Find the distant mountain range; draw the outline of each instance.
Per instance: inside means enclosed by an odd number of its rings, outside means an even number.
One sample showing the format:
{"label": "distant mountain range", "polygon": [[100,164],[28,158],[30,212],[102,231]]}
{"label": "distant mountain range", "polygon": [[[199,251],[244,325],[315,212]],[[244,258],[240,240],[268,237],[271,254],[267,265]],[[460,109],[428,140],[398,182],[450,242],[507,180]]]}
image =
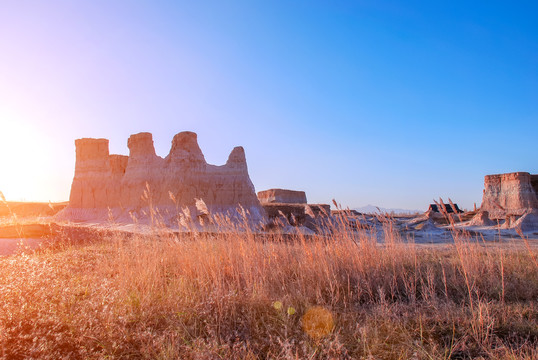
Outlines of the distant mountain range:
{"label": "distant mountain range", "polygon": [[355,210],[362,213],[378,213],[380,212],[385,213],[406,214],[422,213],[425,211],[423,210],[412,210],[408,209],[388,208],[384,208],[368,204],[370,205],[362,206],[364,207],[354,208],[354,210]]}

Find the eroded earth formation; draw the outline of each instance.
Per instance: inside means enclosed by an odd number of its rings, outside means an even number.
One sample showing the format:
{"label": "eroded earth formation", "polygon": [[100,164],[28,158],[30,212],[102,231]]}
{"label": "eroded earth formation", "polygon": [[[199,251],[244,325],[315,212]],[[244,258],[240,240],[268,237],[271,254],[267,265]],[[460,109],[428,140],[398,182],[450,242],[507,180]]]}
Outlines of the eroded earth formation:
{"label": "eroded earth formation", "polygon": [[109,141],[105,139],[84,138],[76,140],[76,158],[75,173],[71,189],[69,205],[60,215],[64,218],[76,221],[101,220],[109,218],[117,219],[142,218],[156,209],[166,218],[171,216],[180,209],[187,207],[194,215],[201,210],[195,206],[200,198],[211,212],[224,212],[236,211],[240,205],[254,217],[262,217],[263,211],[248,173],[244,149],[236,146],[231,153],[225,165],[219,166],[208,164],[197,142],[197,134],[192,132],[181,132],[174,136],[170,152],[164,159],[156,154],[151,133],[139,133],[131,136],[128,140],[129,156],[115,155],[109,154]]}
{"label": "eroded earth formation", "polygon": [[515,172],[510,173],[485,176],[483,198],[481,208],[482,211],[487,211],[492,218],[504,218],[507,216],[520,216],[534,209],[538,209],[538,175],[532,175],[526,172]]}
{"label": "eroded earth formation", "polygon": [[298,204],[306,204],[307,202],[306,193],[303,191],[299,191],[283,189],[271,189],[267,190],[258,192],[257,196],[262,204],[267,203],[275,203]]}

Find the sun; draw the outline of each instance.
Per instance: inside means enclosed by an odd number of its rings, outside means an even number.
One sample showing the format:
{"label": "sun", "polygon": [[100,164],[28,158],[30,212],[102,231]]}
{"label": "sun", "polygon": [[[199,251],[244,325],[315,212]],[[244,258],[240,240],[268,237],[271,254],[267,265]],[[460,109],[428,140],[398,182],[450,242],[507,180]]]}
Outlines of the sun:
{"label": "sun", "polygon": [[47,156],[50,150],[43,144],[45,140],[41,138],[37,129],[29,121],[21,121],[0,111],[0,189],[8,200],[33,200],[37,197],[40,197],[39,190],[40,179],[43,175],[47,164]]}

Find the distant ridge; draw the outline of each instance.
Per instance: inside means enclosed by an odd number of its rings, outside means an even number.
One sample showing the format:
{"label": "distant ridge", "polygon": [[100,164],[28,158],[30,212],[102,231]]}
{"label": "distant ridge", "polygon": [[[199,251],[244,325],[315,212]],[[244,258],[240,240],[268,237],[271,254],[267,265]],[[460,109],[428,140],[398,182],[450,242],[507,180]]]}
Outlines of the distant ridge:
{"label": "distant ridge", "polygon": [[425,211],[421,210],[400,209],[396,208],[386,208],[378,207],[374,205],[368,204],[368,205],[353,209],[355,210],[362,213],[378,213],[380,212],[385,213],[406,214],[422,213]]}

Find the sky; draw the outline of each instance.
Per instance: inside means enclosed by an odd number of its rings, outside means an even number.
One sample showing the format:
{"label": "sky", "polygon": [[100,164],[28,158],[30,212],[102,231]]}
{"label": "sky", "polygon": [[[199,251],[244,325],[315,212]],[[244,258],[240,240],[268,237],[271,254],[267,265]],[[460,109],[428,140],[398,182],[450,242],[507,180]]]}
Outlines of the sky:
{"label": "sky", "polygon": [[250,176],[257,191],[272,188],[305,190],[310,203],[336,202],[351,208],[371,204],[389,208],[424,209],[436,198],[451,199],[467,209],[481,202],[484,175],[518,171],[538,173],[538,3],[534,1],[354,1],[274,0],[270,1],[54,0],[0,0],[0,189],[8,200],[47,201],[67,200],[74,171],[75,154],[74,139],[85,137],[110,138],[110,153],[128,154],[127,139],[132,134],[144,131],[153,133],[157,155],[167,156],[174,133],[194,130],[208,163],[223,165],[234,145],[245,147]]}

